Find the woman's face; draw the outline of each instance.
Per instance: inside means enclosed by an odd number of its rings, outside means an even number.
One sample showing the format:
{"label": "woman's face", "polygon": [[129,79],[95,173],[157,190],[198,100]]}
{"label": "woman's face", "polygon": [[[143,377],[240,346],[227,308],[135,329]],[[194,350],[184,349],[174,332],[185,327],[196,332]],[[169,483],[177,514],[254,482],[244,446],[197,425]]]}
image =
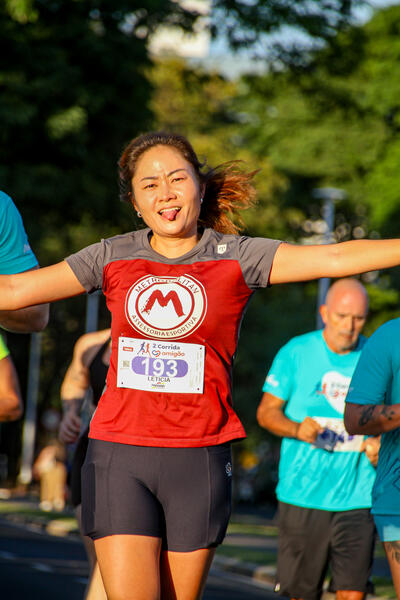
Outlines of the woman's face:
{"label": "woman's face", "polygon": [[132,179],[133,201],[134,208],[140,213],[147,226],[151,228],[155,236],[173,238],[197,236],[197,224],[200,212],[201,187],[191,164],[182,155],[179,151],[172,147],[159,145],[155,146],[144,153],[137,162],[135,174]]}

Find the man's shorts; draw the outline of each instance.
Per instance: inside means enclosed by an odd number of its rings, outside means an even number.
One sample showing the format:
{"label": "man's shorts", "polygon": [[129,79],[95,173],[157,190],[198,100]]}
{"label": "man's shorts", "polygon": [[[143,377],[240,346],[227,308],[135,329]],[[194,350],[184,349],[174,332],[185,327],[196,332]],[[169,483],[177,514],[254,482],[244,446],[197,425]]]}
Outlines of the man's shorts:
{"label": "man's shorts", "polygon": [[361,509],[333,512],[315,509],[309,509],[279,502],[279,530],[277,580],[276,590],[282,595],[307,600],[317,600],[321,597],[324,580],[329,565],[332,579],[330,588],[334,591],[347,590],[366,592],[368,588],[368,580],[372,567],[375,533],[374,523],[369,509]]}
{"label": "man's shorts", "polygon": [[90,439],[85,462],[82,469],[82,521],[84,533],[93,539],[122,534],[141,535],[162,538],[162,549],[180,552],[186,552],[215,546],[223,542],[231,511],[232,465],[230,444],[207,447],[191,448],[165,448],[136,446]]}
{"label": "man's shorts", "polygon": [[400,541],[400,515],[374,515],[374,519],[380,540],[384,542]]}

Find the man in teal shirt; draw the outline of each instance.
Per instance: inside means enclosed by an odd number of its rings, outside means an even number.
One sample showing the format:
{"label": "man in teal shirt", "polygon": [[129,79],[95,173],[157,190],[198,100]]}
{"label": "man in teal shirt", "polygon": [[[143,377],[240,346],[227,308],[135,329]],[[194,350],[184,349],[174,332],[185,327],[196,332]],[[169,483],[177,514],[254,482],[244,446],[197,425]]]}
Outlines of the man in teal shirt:
{"label": "man in teal shirt", "polygon": [[279,537],[277,583],[276,589],[282,595],[305,600],[318,600],[322,593],[322,585],[330,562],[332,586],[340,600],[361,600],[365,595],[372,562],[374,539],[374,524],[370,515],[371,491],[375,476],[375,470],[366,453],[372,458],[376,451],[370,443],[367,447],[363,436],[350,436],[345,430],[343,421],[344,403],[349,384],[365,340],[360,334],[367,316],[368,301],[365,289],[356,279],[342,279],[333,284],[321,309],[324,329],[293,338],[277,353],[263,387],[264,394],[257,413],[259,424],[282,438],[277,495],[279,502]]}
{"label": "man in teal shirt", "polygon": [[[20,214],[9,196],[0,191],[0,274],[13,274],[38,268],[38,262],[30,247]],[[0,311],[0,326],[11,331],[23,333],[42,330],[48,323],[48,305],[41,305],[26,308],[15,311]]]}
{"label": "man in teal shirt", "polygon": [[382,435],[381,449],[378,462],[376,479],[372,493],[372,511],[380,539],[383,543],[391,570],[397,597],[400,598],[400,343],[400,319],[395,319],[384,324],[371,336],[364,348],[352,379],[346,400],[345,421],[346,428],[353,434]]}

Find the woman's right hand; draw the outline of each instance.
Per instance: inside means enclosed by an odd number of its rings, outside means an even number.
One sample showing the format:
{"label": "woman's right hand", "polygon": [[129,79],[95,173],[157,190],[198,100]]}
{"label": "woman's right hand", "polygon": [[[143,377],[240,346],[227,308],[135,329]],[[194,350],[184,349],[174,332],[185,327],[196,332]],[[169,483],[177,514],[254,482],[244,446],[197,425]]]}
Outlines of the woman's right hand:
{"label": "woman's right hand", "polygon": [[59,428],[59,437],[60,441],[66,444],[73,443],[76,441],[79,436],[81,429],[81,420],[80,416],[76,414],[73,410],[68,410],[64,415],[61,421]]}

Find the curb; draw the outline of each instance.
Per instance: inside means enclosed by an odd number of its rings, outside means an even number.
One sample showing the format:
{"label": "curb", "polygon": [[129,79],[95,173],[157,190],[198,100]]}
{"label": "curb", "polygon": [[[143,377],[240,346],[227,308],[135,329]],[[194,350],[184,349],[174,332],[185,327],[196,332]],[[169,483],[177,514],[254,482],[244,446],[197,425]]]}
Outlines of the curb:
{"label": "curb", "polygon": [[245,562],[235,558],[225,557],[219,555],[215,555],[213,561],[213,566],[225,571],[246,576],[269,585],[273,591],[275,584],[275,579],[276,569],[272,566],[261,566],[253,563]]}
{"label": "curb", "polygon": [[7,523],[11,523],[18,526],[25,526],[32,530],[39,532],[46,533],[53,536],[64,537],[80,537],[79,529],[73,516],[69,515],[61,516],[57,518],[51,518],[45,511],[42,514],[38,513],[36,517],[29,518],[16,512],[17,513],[4,513],[0,513],[0,521]]}

